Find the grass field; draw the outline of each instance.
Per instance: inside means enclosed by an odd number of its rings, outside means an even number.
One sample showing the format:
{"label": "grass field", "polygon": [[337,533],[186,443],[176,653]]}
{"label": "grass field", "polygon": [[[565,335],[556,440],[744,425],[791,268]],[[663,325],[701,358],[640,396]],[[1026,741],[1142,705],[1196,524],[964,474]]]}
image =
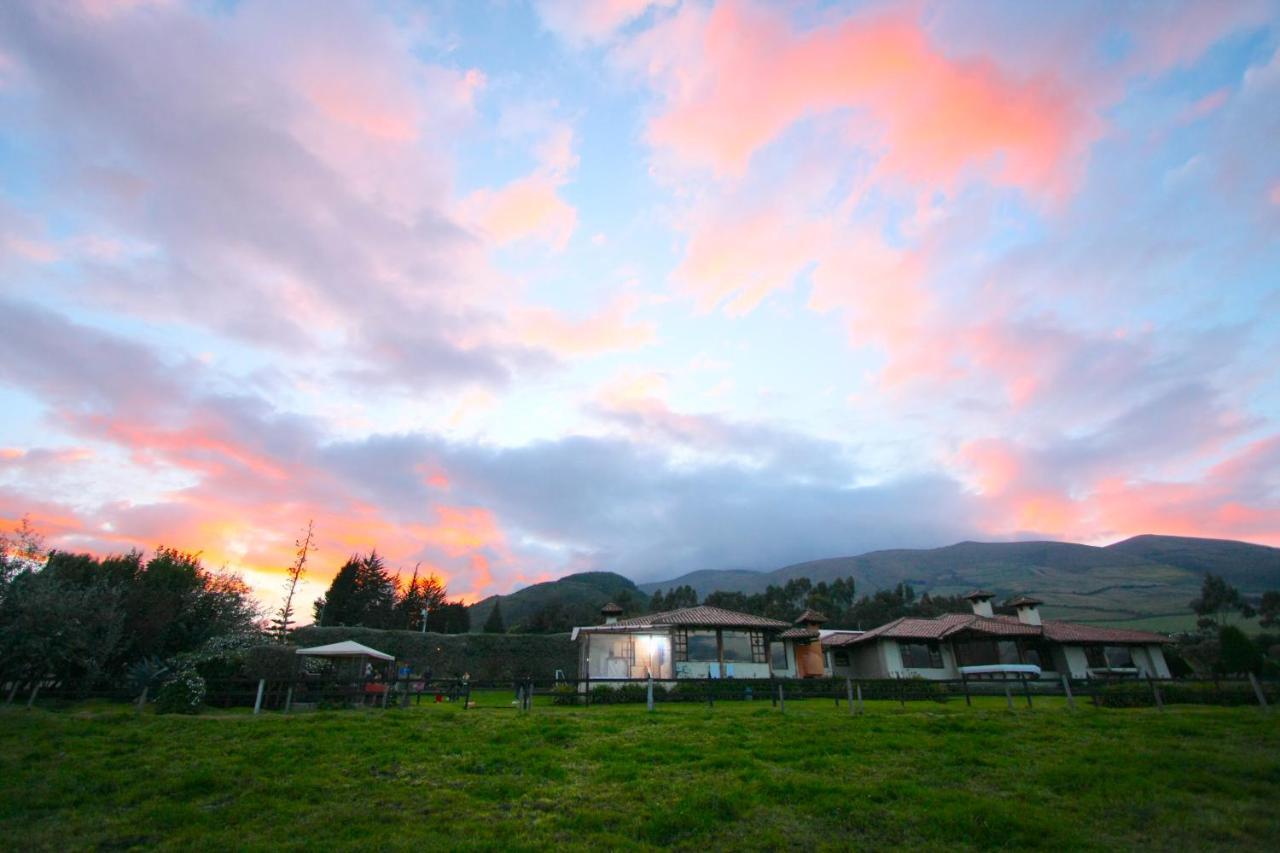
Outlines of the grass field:
{"label": "grass field", "polygon": [[652,716],[641,706],[566,708],[541,705],[520,715],[505,692],[483,695],[478,710],[451,705],[282,715],[208,714],[192,718],[139,716],[120,706],[83,705],[57,711],[0,709],[0,835],[7,849],[129,848],[135,846],[206,849],[359,847],[437,849],[642,848],[667,845],[688,849],[901,847],[1192,848],[1211,846],[1272,850],[1280,829],[1280,717],[1249,708],[1172,707],[1169,711],[1069,709],[1053,699],[1009,713],[1002,698],[975,700],[978,706],[868,702],[866,716],[855,719],[829,701],[788,702],[784,716],[766,702],[660,706]]}

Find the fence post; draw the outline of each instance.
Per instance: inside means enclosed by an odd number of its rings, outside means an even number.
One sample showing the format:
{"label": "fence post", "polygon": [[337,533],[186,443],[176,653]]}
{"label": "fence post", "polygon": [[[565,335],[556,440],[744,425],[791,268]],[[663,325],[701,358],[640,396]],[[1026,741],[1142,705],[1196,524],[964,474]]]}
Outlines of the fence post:
{"label": "fence post", "polygon": [[253,712],[255,715],[260,713],[264,695],[266,679],[262,677],[259,681],[255,703],[254,710]]}
{"label": "fence post", "polygon": [[286,714],[290,712],[294,687],[293,683],[290,682],[287,690],[284,711]]}
{"label": "fence post", "polygon": [[846,679],[848,709],[850,716],[854,716],[856,712],[855,709],[853,684],[851,678]]}
{"label": "fence post", "polygon": [[[777,708],[777,691],[771,687],[769,691],[771,698],[771,703],[773,707]],[[770,677],[771,686],[774,683],[775,680],[771,672]]]}
{"label": "fence post", "polygon": [[1096,685],[1090,677],[1086,675],[1086,688],[1090,691],[1092,702],[1095,708],[1100,707],[1098,696],[1098,689]]}
{"label": "fence post", "polygon": [[650,672],[647,682],[647,695],[646,699],[647,705],[647,711],[652,712],[655,710],[654,702],[653,681],[652,675]]}
{"label": "fence post", "polygon": [[533,679],[529,678],[526,682],[525,701],[525,711],[531,711],[532,707],[532,701],[534,689]]}
{"label": "fence post", "polygon": [[966,701],[966,706],[971,708],[971,697],[966,674],[965,674],[962,668],[961,675],[962,687]]}
{"label": "fence post", "polygon": [[1006,678],[1004,685],[1005,692],[1007,703],[1007,707],[1010,712],[1014,710],[1010,687]]}
{"label": "fence post", "polygon": [[1074,710],[1075,706],[1074,698],[1072,693],[1068,676],[1064,674],[1062,674],[1061,679],[1065,695],[1068,703],[1069,709]]}
{"label": "fence post", "polygon": [[778,683],[778,689],[779,709],[781,713],[785,713],[785,696],[783,684],[780,680]]}
{"label": "fence post", "polygon": [[1269,710],[1268,704],[1264,693],[1259,682],[1254,673],[1250,672],[1248,678],[1252,686],[1261,709],[1264,713]]}
{"label": "fence post", "polygon": [[1153,693],[1155,704],[1158,710],[1163,711],[1164,707],[1163,700],[1158,687],[1156,683],[1149,673],[1146,676]]}
{"label": "fence post", "polygon": [[865,713],[865,709],[863,700],[861,684],[859,683],[855,685],[855,689],[858,706],[858,713],[861,714]]}
{"label": "fence post", "polygon": [[897,676],[900,705],[905,710],[905,685],[900,672]]}
{"label": "fence post", "polygon": [[1023,673],[1019,677],[1022,682],[1028,707],[1032,708],[1032,699],[1031,692],[1029,688],[1029,681]]}

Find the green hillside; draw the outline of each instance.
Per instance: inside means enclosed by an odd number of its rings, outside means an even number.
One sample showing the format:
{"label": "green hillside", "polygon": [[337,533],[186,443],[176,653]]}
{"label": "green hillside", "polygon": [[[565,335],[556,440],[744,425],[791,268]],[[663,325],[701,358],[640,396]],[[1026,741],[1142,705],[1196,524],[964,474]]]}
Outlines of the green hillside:
{"label": "green hillside", "polygon": [[473,632],[481,631],[496,602],[500,599],[502,618],[508,631],[515,631],[528,626],[541,610],[555,609],[571,623],[583,625],[596,624],[599,620],[599,608],[612,600],[635,612],[643,612],[647,609],[648,595],[641,591],[631,580],[612,572],[586,572],[569,575],[557,580],[536,584],[507,595],[489,597],[475,603],[470,609],[470,625]]}
{"label": "green hillside", "polygon": [[899,549],[798,563],[771,572],[699,571],[664,582],[642,585],[646,592],[689,583],[702,596],[718,589],[753,593],[797,577],[807,577],[815,582],[853,576],[860,593],[869,593],[904,582],[913,585],[918,592],[953,595],[978,587],[988,588],[1002,597],[1025,593],[1044,599],[1046,616],[1112,624],[1128,624],[1136,620],[1162,620],[1190,627],[1188,602],[1196,596],[1204,573],[1211,570],[1251,593],[1280,588],[1280,550],[1241,542],[1143,535],[1105,548],[1049,541],[998,543],[965,542],[934,549]]}
{"label": "green hillside", "polygon": [[1212,573],[1223,577],[1246,592],[1260,592],[1280,588],[1280,549],[1241,541],[1153,535],[1137,536],[1109,546],[1106,550],[1125,554],[1180,567],[1200,574]]}

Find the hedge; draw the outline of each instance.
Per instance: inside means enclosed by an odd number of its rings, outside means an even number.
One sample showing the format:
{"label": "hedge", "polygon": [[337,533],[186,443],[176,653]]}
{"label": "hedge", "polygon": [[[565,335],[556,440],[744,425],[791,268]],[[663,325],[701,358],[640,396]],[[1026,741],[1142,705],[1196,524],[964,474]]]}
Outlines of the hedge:
{"label": "hedge", "polygon": [[317,646],[351,640],[395,656],[398,661],[408,663],[416,674],[424,673],[429,667],[435,677],[456,677],[468,672],[474,682],[499,681],[504,682],[523,677],[550,681],[558,668],[569,679],[577,677],[578,645],[570,641],[568,634],[442,634],[354,627],[308,627],[296,629],[291,636],[291,643],[299,647]]}
{"label": "hedge", "polygon": [[[1255,706],[1259,703],[1251,684],[1243,681],[1224,681],[1217,684],[1210,682],[1175,682],[1161,681],[1157,683],[1164,704],[1191,704],[1225,706]],[[1108,685],[1096,690],[1098,705],[1111,708],[1152,707],[1155,703],[1151,686],[1142,680]],[[1265,682],[1261,685],[1269,704],[1280,702],[1280,686],[1273,682]]]}

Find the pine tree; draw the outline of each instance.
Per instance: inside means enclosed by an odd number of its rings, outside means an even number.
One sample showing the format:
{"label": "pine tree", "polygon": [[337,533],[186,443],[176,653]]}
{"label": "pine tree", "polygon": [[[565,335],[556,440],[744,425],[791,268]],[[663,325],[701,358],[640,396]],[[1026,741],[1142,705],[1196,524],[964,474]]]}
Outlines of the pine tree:
{"label": "pine tree", "polygon": [[496,598],[494,605],[484,625],[483,629],[484,633],[497,634],[505,633],[505,627],[501,611],[500,602],[500,598]]}

